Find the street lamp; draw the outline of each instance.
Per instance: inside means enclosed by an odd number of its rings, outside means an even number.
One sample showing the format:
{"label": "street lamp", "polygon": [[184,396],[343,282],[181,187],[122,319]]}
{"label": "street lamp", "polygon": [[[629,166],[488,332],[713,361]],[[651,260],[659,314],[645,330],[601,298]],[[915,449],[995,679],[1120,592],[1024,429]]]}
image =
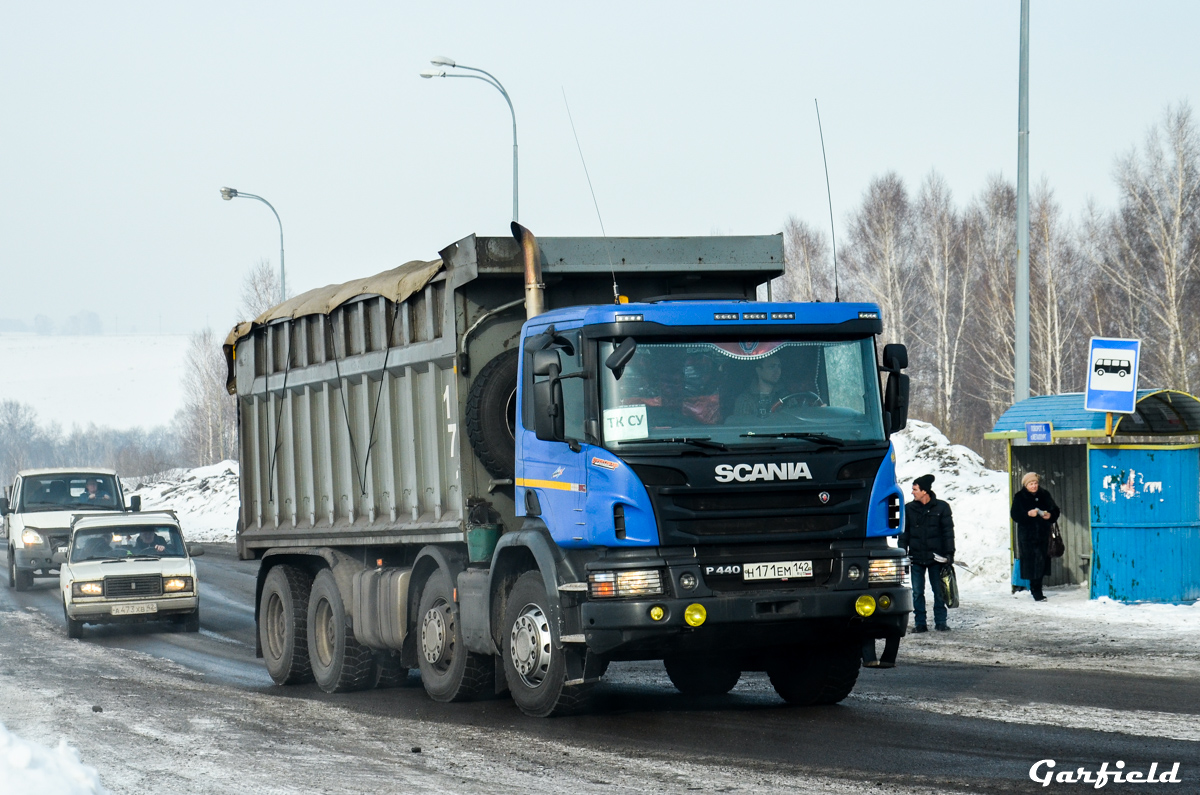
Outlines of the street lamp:
{"label": "street lamp", "polygon": [[282,223],[276,210],[267,200],[259,196],[243,192],[227,187],[221,187],[220,192],[223,200],[229,201],[237,197],[255,199],[267,205],[276,217],[280,231],[280,281],[279,302],[286,300],[286,289],[284,259],[284,247]]}
{"label": "street lamp", "polygon": [[518,158],[517,129],[514,110],[510,97],[501,83],[492,75],[484,70],[459,64],[450,58],[439,56],[431,59],[430,63],[436,66],[455,68],[476,72],[485,76],[448,73],[444,70],[429,70],[421,72],[420,76],[427,79],[438,77],[468,78],[481,80],[496,88],[503,96],[509,107],[513,125],[513,210],[512,217],[514,222],[518,220]]}

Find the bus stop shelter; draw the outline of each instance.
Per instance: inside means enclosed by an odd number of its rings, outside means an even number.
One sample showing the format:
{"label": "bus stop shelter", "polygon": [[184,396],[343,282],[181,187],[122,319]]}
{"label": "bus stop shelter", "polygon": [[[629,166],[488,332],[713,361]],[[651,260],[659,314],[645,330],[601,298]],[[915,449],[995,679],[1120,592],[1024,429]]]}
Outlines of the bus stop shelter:
{"label": "bus stop shelter", "polygon": [[[1124,602],[1188,603],[1200,599],[1200,443],[1200,399],[1175,390],[1139,390],[1134,414],[1114,415],[1084,410],[1084,393],[1031,397],[1008,408],[985,439],[1006,441],[1010,504],[1024,474],[1035,470],[1062,510],[1058,524],[1067,550],[1062,558],[1054,560],[1045,585],[1089,583],[1090,598],[1105,596]],[[1050,423],[1049,443],[1030,443],[1027,423]],[[1010,548],[1014,554],[1013,586],[1023,585],[1015,564],[1016,526],[1010,523]]]}

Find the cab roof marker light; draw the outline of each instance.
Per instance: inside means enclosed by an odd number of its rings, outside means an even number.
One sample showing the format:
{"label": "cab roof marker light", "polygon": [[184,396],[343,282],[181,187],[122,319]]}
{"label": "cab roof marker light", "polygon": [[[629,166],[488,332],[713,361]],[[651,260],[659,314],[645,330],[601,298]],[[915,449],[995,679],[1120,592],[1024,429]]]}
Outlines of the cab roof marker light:
{"label": "cab roof marker light", "polygon": [[771,312],[771,320],[795,320],[795,312]]}
{"label": "cab roof marker light", "polygon": [[641,322],[645,319],[643,314],[617,314],[615,317],[615,322]]}
{"label": "cab roof marker light", "polygon": [[735,321],[740,319],[739,313],[714,313],[714,321],[728,321],[733,320]]}
{"label": "cab roof marker light", "polygon": [[742,313],[742,320],[768,320],[768,313],[764,312],[749,312],[747,313]]}

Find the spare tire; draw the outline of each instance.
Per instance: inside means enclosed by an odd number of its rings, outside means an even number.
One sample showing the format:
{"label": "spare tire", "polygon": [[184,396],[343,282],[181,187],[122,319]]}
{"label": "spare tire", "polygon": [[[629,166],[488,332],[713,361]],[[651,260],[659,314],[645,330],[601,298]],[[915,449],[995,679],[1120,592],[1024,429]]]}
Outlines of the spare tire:
{"label": "spare tire", "polygon": [[504,352],[493,358],[479,371],[470,388],[466,410],[466,431],[473,450],[487,471],[496,479],[513,479],[514,471],[518,365],[518,351],[514,349]]}

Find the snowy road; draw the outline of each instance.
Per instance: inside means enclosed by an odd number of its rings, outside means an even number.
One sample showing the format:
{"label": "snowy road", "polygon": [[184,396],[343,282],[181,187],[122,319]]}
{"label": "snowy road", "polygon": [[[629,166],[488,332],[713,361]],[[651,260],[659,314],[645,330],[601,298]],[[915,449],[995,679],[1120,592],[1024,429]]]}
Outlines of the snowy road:
{"label": "snowy road", "polygon": [[1181,763],[1182,792],[1200,790],[1200,693],[1194,639],[1176,649],[1118,637],[1088,644],[1080,630],[1047,646],[1023,602],[955,611],[959,631],[910,637],[902,648],[901,667],[891,671],[864,671],[853,695],[837,708],[784,708],[763,675],[747,674],[730,696],[706,701],[688,700],[674,691],[658,663],[616,664],[609,671],[592,715],[543,722],[524,718],[509,700],[445,706],[428,701],[415,674],[403,688],[330,696],[313,687],[275,688],[254,656],[253,593],[256,563],[236,561],[229,545],[210,545],[201,565],[203,627],[199,636],[144,627],[86,627],[84,641],[67,641],[54,581],[38,580],[35,590],[21,594],[0,586],[0,721],[19,736],[53,746],[64,735],[112,792],[242,793],[359,792],[663,791],[818,792],[1043,792],[1028,776],[1033,762],[1054,758],[1060,770],[1125,762],[1130,770]]}

